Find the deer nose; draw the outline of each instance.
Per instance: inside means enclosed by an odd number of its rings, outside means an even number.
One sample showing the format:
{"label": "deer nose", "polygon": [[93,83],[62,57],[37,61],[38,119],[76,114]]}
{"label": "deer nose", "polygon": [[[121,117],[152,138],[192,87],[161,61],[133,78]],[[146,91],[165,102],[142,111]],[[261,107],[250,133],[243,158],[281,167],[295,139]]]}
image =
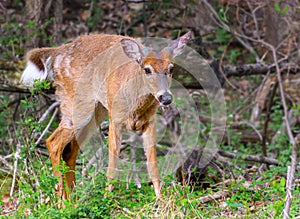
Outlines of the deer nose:
{"label": "deer nose", "polygon": [[166,93],[163,94],[158,97],[159,102],[163,104],[163,105],[167,105],[171,104],[172,100],[172,96],[171,94],[166,92]]}

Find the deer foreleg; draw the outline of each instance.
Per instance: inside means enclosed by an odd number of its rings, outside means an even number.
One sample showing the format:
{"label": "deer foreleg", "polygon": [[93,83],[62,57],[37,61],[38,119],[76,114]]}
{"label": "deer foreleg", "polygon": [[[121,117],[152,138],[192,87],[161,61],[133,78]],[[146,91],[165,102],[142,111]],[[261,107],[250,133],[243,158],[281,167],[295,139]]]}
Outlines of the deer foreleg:
{"label": "deer foreleg", "polygon": [[117,164],[120,151],[121,140],[121,136],[120,131],[113,122],[114,121],[110,120],[109,131],[108,141],[109,147],[109,159],[107,172],[108,184],[107,190],[110,191],[112,191],[113,187],[110,183],[115,177],[116,176],[117,168]]}
{"label": "deer foreleg", "polygon": [[147,159],[147,163],[148,171],[152,181],[154,188],[157,199],[161,197],[161,193],[160,182],[159,174],[157,162],[156,151],[156,124],[154,118],[145,129],[142,136],[143,137],[144,147]]}

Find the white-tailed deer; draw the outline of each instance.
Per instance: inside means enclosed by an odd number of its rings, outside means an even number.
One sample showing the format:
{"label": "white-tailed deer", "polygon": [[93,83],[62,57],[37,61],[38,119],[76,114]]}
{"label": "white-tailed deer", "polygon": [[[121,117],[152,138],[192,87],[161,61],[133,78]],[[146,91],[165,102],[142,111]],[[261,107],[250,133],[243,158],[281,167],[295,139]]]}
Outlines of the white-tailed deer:
{"label": "white-tailed deer", "polygon": [[[125,128],[130,130],[141,131],[146,155],[149,174],[153,183],[156,196],[160,198],[161,192],[159,174],[156,159],[156,126],[154,117],[159,105],[169,105],[172,101],[172,95],[170,91],[170,84],[173,66],[172,59],[183,52],[185,46],[190,36],[190,31],[188,33],[173,41],[166,47],[159,51],[143,46],[132,38],[115,35],[90,35],[80,36],[72,42],[55,48],[40,48],[31,50],[27,56],[27,65],[20,80],[26,84],[33,84],[35,79],[46,79],[51,80],[56,88],[56,94],[60,102],[61,121],[58,127],[46,141],[47,146],[53,167],[54,175],[61,178],[58,185],[58,194],[64,198],[68,198],[68,194],[64,188],[63,178],[58,169],[62,158],[65,162],[70,171],[65,174],[66,186],[71,189],[75,186],[75,176],[74,171],[79,147],[88,137],[90,132],[97,127],[108,114],[110,119],[109,130],[109,160],[107,174],[109,183],[116,175],[117,160],[121,144],[121,131]],[[108,190],[112,189],[112,185],[108,185]]]}

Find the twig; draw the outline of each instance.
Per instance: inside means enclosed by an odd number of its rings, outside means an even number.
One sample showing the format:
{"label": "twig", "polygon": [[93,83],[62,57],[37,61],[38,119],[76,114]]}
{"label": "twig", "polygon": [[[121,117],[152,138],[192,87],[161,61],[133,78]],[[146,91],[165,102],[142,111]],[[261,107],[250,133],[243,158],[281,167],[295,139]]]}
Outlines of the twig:
{"label": "twig", "polygon": [[[8,103],[7,105],[0,108],[0,112],[5,111],[3,110],[7,109],[13,105],[20,102],[21,99],[25,99],[24,98],[22,95],[21,97],[14,100]],[[26,95],[26,99],[27,98],[31,95]]]}
{"label": "twig", "polygon": [[14,169],[13,166],[10,165],[9,162],[6,161],[8,160],[4,159],[6,158],[0,155],[0,161],[5,165],[12,171]]}
{"label": "twig", "polygon": [[289,167],[288,168],[287,178],[286,185],[286,200],[284,210],[284,214],[283,218],[286,219],[290,218],[289,217],[291,205],[292,203],[293,189],[292,187],[294,183],[295,175],[297,164],[297,157],[300,140],[300,134],[298,134],[295,139],[294,143],[292,147],[291,163]]}
{"label": "twig", "polygon": [[220,60],[219,69],[223,71],[220,71],[223,75],[226,82],[231,87],[235,90],[238,90],[238,88],[230,82],[228,78],[226,73],[225,72],[223,67],[222,69],[223,63],[223,61],[226,54],[229,46],[231,43],[233,39],[232,37],[227,44],[223,52],[222,53]]}
{"label": "twig", "polygon": [[7,159],[8,159],[14,156],[12,155],[14,154],[11,154],[7,155],[2,158]]}
{"label": "twig", "polygon": [[11,175],[11,172],[8,171],[4,169],[0,168],[0,172],[1,171],[7,174]]}
{"label": "twig", "polygon": [[[93,165],[93,164],[97,163],[98,166],[98,162],[101,161],[103,163],[103,146],[99,146],[101,147],[98,149],[93,157],[89,159],[89,161],[86,165],[82,170],[82,175],[84,176],[88,176],[88,169],[92,167]],[[103,164],[100,164],[99,168],[97,169],[103,169]]]}
{"label": "twig", "polygon": [[253,129],[255,133],[256,133],[260,140],[264,140],[263,139],[262,135],[258,129],[257,131],[257,129],[254,125],[250,123],[245,120],[242,121],[235,124],[244,124],[248,126]]}
{"label": "twig", "polygon": [[[212,17],[211,15],[212,20],[220,27],[224,29],[229,32],[234,34],[236,39],[247,49],[250,53],[255,55],[256,59],[258,59],[258,56],[256,52],[248,43],[243,40],[242,41],[243,35],[239,34],[236,34],[236,31],[233,30],[219,18],[218,14],[212,6],[206,0],[202,0],[202,1],[213,15]],[[248,38],[243,38],[246,39]]]}
{"label": "twig", "polygon": [[18,160],[20,157],[21,149],[21,145],[19,142],[17,145],[15,156],[14,166],[13,175],[12,183],[10,192],[10,196],[11,198],[14,192],[14,190],[16,179],[17,170],[18,164]]}
{"label": "twig", "polygon": [[50,127],[55,117],[58,112],[58,108],[55,108],[55,110],[49,122],[44,130],[41,135],[35,143],[37,145],[38,145],[46,133]]}
{"label": "twig", "polygon": [[44,156],[49,157],[49,153],[46,152],[40,149],[36,149],[36,152]]}
{"label": "twig", "polygon": [[46,118],[49,113],[56,107],[59,106],[60,103],[57,101],[52,104],[50,106],[44,113],[39,120],[38,123],[42,123]]}

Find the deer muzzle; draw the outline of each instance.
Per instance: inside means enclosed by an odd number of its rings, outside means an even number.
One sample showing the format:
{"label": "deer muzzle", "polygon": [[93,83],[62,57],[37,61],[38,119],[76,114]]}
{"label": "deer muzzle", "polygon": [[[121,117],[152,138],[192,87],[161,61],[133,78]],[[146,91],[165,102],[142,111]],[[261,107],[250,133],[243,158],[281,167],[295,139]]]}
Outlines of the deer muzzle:
{"label": "deer muzzle", "polygon": [[172,94],[168,92],[164,92],[164,93],[158,96],[158,100],[161,104],[166,105],[168,105],[172,103]]}

